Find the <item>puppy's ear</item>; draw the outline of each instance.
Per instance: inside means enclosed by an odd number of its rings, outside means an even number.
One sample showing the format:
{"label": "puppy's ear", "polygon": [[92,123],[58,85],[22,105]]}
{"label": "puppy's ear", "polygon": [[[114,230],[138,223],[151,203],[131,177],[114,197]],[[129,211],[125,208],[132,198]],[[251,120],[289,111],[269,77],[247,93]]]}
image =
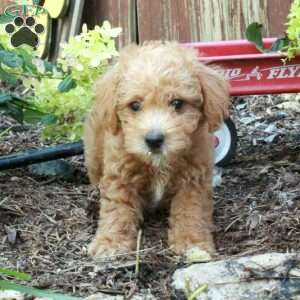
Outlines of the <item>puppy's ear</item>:
{"label": "puppy's ear", "polygon": [[230,100],[229,93],[229,84],[221,74],[217,70],[212,68],[205,65],[201,65],[199,74],[203,97],[203,112],[207,122],[208,126],[209,132],[213,132],[218,129],[222,122],[223,122],[224,118],[228,117],[229,113]]}
{"label": "puppy's ear", "polygon": [[119,129],[120,124],[117,115],[118,92],[118,88],[120,80],[120,74],[118,64],[109,69],[97,82],[96,85],[96,100],[92,112],[92,117],[96,119],[103,127],[112,132],[112,134],[116,135]]}
{"label": "puppy's ear", "polygon": [[91,114],[91,118],[97,121],[100,126],[110,131],[115,135],[117,134],[120,128],[120,122],[117,115],[117,109],[119,94],[119,89],[120,83],[123,77],[124,71],[126,70],[128,62],[131,58],[135,56],[138,50],[138,45],[130,45],[121,50],[120,55],[118,62],[110,69],[97,81],[96,86],[96,100],[93,108]]}

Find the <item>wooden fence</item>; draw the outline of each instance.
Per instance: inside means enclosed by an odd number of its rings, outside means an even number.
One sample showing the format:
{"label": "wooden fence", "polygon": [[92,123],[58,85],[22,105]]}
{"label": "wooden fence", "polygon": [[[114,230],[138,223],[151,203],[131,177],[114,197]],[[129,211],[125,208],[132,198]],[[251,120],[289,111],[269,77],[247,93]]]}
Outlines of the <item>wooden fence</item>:
{"label": "wooden fence", "polygon": [[[123,33],[118,43],[120,47],[131,42],[142,42],[146,40],[162,39],[165,40],[176,40],[181,42],[238,39],[244,38],[245,29],[249,23],[256,21],[265,25],[265,36],[274,36],[284,32],[286,19],[292,0],[86,0],[83,15],[83,21],[91,28],[96,24],[100,24],[105,20],[109,20],[113,26],[121,26],[123,29]],[[12,1],[6,0],[0,0],[0,13]]]}
{"label": "wooden fence", "polygon": [[133,41],[141,42],[147,40],[161,39],[166,40],[176,40],[182,42],[239,39],[244,38],[244,33],[247,26],[254,21],[264,24],[265,32],[265,36],[274,36],[284,32],[287,15],[291,4],[292,0],[87,0],[85,7],[83,20],[92,28],[95,24],[99,24],[104,20],[109,20],[115,26],[121,26],[124,30],[123,35],[119,42],[120,46]]}
{"label": "wooden fence", "polygon": [[0,0],[0,13],[3,13],[5,9],[11,2],[12,1],[6,0]]}

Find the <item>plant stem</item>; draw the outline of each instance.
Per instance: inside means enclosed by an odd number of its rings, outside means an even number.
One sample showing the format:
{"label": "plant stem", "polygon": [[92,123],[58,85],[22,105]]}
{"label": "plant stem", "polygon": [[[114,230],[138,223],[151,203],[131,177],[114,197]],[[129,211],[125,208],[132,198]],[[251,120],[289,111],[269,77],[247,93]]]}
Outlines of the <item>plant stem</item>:
{"label": "plant stem", "polygon": [[55,79],[62,80],[65,78],[63,77],[54,77],[50,74],[38,74],[40,75],[30,74],[16,72],[10,71],[9,70],[9,74],[15,75],[17,76],[31,78],[35,78],[40,79],[44,77],[44,78]]}
{"label": "plant stem", "polygon": [[192,293],[188,298],[188,300],[194,300],[201,294],[207,292],[208,288],[208,286],[209,285],[205,284],[201,286]]}
{"label": "plant stem", "polygon": [[136,256],[135,273],[136,277],[138,276],[140,269],[140,252],[141,244],[142,234],[142,230],[140,229],[138,233],[137,241]]}

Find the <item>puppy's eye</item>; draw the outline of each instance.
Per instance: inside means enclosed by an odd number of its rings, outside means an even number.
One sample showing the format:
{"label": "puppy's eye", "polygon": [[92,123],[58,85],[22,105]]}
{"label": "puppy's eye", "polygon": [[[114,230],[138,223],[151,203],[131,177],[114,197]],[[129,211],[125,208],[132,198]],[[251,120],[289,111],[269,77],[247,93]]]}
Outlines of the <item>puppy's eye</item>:
{"label": "puppy's eye", "polygon": [[129,107],[130,107],[132,111],[137,112],[141,110],[141,103],[137,101],[133,101],[135,102],[131,102],[129,105]]}
{"label": "puppy's eye", "polygon": [[176,109],[174,110],[179,110],[184,106],[185,102],[183,100],[179,99],[175,99],[171,101],[170,105],[174,107]]}

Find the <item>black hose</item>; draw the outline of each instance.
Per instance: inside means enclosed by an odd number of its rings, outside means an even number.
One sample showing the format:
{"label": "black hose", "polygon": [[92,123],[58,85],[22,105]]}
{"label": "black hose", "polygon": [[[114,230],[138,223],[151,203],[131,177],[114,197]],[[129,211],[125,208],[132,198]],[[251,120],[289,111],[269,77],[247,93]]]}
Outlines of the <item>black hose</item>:
{"label": "black hose", "polygon": [[10,169],[16,168],[46,161],[55,160],[61,158],[66,158],[72,156],[83,154],[83,146],[82,142],[62,144],[42,149],[29,150],[25,152],[13,154],[5,156],[0,156],[0,171]]}

